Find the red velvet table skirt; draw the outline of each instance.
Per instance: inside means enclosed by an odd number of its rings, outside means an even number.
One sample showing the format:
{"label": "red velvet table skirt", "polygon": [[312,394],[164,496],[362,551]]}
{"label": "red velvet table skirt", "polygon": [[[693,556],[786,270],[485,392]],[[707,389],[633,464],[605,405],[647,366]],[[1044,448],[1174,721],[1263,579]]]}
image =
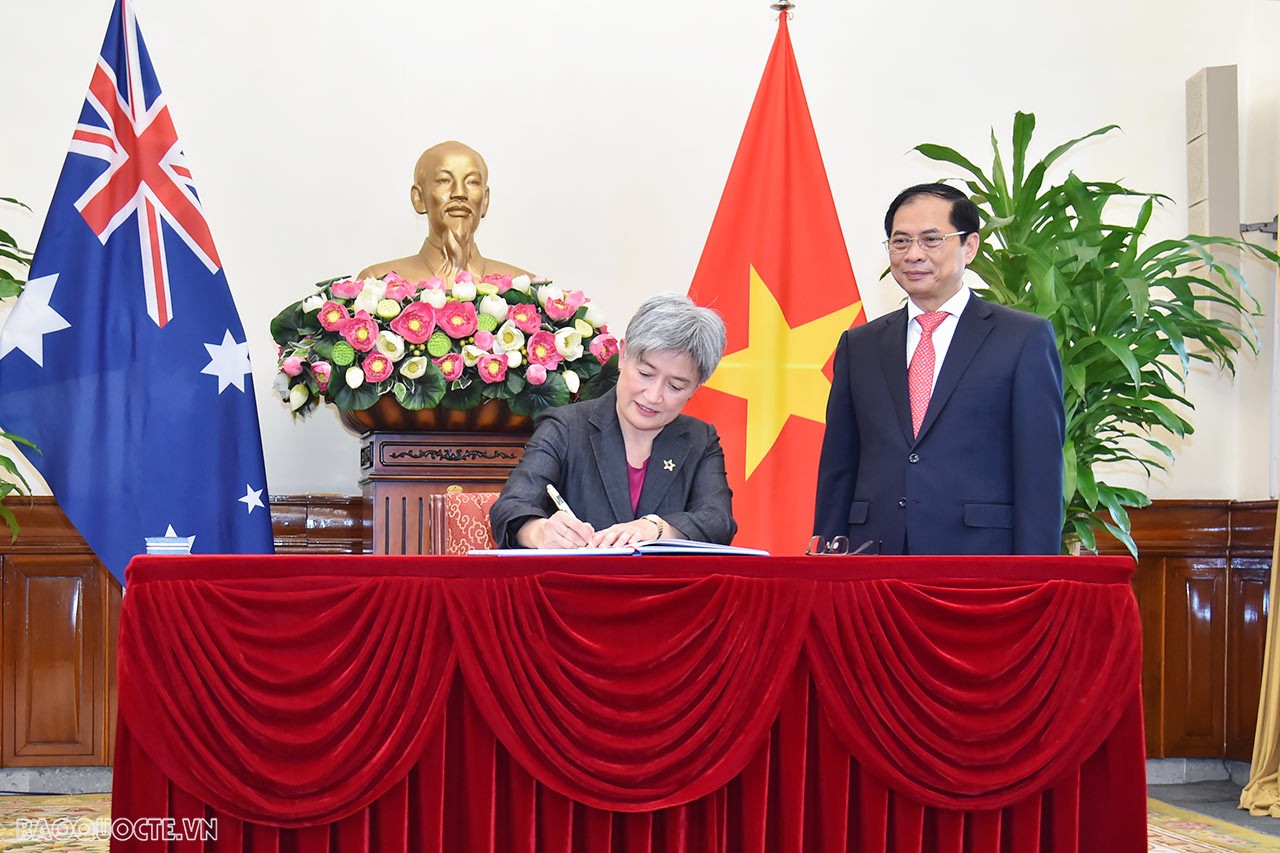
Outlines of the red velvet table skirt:
{"label": "red velvet table skirt", "polygon": [[[1145,770],[1140,693],[1140,627],[1127,558],[760,558],[644,557],[139,557],[130,565],[121,617],[118,732],[113,789],[113,818],[174,818],[168,842],[116,839],[113,851],[460,851],[464,853],[640,851],[1145,851]],[[216,827],[217,839],[193,840],[192,817]]]}

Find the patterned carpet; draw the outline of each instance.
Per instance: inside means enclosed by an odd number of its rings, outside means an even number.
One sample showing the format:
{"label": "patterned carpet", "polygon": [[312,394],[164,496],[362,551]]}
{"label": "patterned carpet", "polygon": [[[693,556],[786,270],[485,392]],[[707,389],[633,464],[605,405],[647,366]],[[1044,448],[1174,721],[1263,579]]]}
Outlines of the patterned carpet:
{"label": "patterned carpet", "polygon": [[1280,837],[1267,835],[1219,821],[1194,812],[1175,807],[1154,799],[1148,799],[1148,853],[1241,853],[1245,851],[1280,850]]}
{"label": "patterned carpet", "polygon": [[0,851],[78,851],[82,853],[107,853],[109,846],[110,822],[110,793],[66,796],[0,796]]}
{"label": "patterned carpet", "polygon": [[[109,845],[110,799],[109,793],[58,797],[14,796],[0,797],[0,853],[7,851],[77,851],[81,853],[107,853]],[[1219,821],[1154,800],[1149,800],[1148,824],[1149,832],[1148,853],[1245,853],[1249,851],[1280,850],[1280,837],[1269,836]]]}

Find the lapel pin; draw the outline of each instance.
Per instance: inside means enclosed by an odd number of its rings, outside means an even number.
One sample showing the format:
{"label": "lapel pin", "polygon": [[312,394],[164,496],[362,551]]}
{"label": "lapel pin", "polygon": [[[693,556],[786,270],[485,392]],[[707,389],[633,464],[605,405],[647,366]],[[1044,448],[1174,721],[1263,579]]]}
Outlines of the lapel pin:
{"label": "lapel pin", "polygon": [[675,464],[672,459],[668,459],[663,462],[664,469],[669,472],[674,471],[675,469]]}

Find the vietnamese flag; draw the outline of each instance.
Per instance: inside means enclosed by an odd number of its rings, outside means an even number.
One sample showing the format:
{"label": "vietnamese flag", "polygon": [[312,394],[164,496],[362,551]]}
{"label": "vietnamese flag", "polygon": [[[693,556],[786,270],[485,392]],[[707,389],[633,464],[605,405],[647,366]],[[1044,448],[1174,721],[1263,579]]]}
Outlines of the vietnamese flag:
{"label": "vietnamese flag", "polygon": [[694,302],[717,309],[729,327],[726,354],[716,372],[688,403],[685,412],[713,423],[721,436],[739,531],[734,543],[785,554],[803,553],[811,534],[818,458],[822,441],[833,354],[841,331],[866,320],[806,101],[783,13],[779,17],[778,31],[689,292]]}

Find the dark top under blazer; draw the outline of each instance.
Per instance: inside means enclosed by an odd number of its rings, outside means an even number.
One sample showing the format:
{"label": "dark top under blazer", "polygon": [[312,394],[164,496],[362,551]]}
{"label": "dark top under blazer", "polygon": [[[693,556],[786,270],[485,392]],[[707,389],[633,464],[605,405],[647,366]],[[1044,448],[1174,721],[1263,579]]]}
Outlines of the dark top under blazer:
{"label": "dark top under blazer", "polygon": [[616,392],[612,390],[601,398],[548,410],[541,417],[520,463],[510,476],[490,514],[494,536],[500,547],[519,547],[515,535],[527,520],[549,517],[555,510],[545,489],[548,482],[555,485],[576,515],[598,531],[654,512],[691,539],[728,545],[736,531],[721,445],[714,426],[689,416],[679,415],[656,435],[636,511],[632,511],[627,470],[626,452],[616,410]]}
{"label": "dark top under blazer", "polygon": [[1051,325],[1044,319],[972,296],[959,318],[918,437],[912,438],[906,363],[907,312],[904,308],[843,333],[837,348],[818,478],[814,533],[822,536],[847,535],[852,548],[872,539],[883,554],[1058,554],[1061,548],[1064,421],[1061,366]]}

